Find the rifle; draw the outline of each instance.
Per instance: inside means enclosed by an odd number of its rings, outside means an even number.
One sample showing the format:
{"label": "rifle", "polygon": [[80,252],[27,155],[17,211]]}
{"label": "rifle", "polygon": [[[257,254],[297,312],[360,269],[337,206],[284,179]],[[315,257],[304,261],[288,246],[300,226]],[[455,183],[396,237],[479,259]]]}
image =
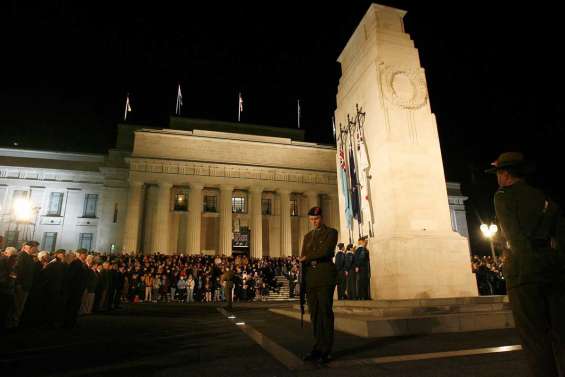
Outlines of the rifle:
{"label": "rifle", "polygon": [[305,266],[306,267],[304,262],[300,262],[300,299],[301,321],[301,328],[303,328],[303,319],[305,311],[306,281],[305,276],[306,270]]}

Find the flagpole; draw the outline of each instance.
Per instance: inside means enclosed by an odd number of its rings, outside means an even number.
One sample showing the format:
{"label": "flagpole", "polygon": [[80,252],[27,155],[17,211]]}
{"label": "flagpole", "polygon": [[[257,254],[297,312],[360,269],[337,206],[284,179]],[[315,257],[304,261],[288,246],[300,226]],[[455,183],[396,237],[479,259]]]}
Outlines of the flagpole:
{"label": "flagpole", "polygon": [[238,99],[238,122],[242,121],[241,120],[241,113],[243,110],[243,102],[241,92],[239,92]]}
{"label": "flagpole", "polygon": [[299,130],[300,128],[300,114],[301,116],[300,111],[301,113],[300,105],[300,101],[301,100],[297,99],[297,125]]}

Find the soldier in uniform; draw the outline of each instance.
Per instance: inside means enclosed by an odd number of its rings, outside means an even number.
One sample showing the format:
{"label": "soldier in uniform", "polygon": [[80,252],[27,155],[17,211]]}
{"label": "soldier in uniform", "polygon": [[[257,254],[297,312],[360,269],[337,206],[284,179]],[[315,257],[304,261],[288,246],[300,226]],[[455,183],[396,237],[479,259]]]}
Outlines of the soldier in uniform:
{"label": "soldier in uniform", "polygon": [[227,303],[226,308],[228,309],[232,309],[232,305],[233,297],[232,293],[234,281],[234,274],[232,270],[229,266],[226,266],[225,270],[221,277],[221,282],[225,282],[224,290],[225,288],[225,296]]}
{"label": "soldier in uniform", "polygon": [[337,244],[338,250],[335,257],[335,262],[337,273],[337,280],[338,300],[345,300],[346,282],[345,257],[344,248],[344,244],[342,243]]}
{"label": "soldier in uniform", "polygon": [[321,364],[329,363],[334,337],[333,296],[336,284],[336,269],[333,260],[338,234],[337,230],[328,227],[322,223],[322,212],[320,207],[312,207],[308,213],[309,221],[313,228],[304,238],[300,261],[303,265],[306,295],[315,342],[311,352],[304,357],[304,361],[315,361]]}
{"label": "soldier in uniform", "polygon": [[367,248],[367,237],[360,237],[358,240],[358,246],[355,251],[354,256],[354,264],[355,270],[357,277],[357,299],[361,300],[365,300],[369,299],[369,256]]}
{"label": "soldier in uniform", "polygon": [[346,293],[347,299],[352,300],[357,299],[357,286],[356,282],[357,274],[355,273],[354,258],[353,244],[348,244],[346,249],[344,265],[346,278],[346,286],[347,284]]}
{"label": "soldier in uniform", "polygon": [[507,262],[504,267],[505,278],[516,327],[533,376],[553,377],[565,372],[565,292],[563,288],[565,272],[564,249],[558,250],[553,240],[556,236],[557,223],[560,213],[558,206],[537,189],[533,188],[524,181],[524,177],[532,167],[524,161],[522,153],[508,152],[500,155],[487,172],[496,174],[499,188],[494,197],[496,215],[508,248]]}

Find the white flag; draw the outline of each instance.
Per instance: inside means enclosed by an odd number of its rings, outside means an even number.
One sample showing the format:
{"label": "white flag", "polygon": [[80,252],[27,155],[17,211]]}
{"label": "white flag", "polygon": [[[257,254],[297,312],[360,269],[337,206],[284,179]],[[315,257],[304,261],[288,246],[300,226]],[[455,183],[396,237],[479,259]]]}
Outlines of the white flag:
{"label": "white flag", "polygon": [[180,83],[178,85],[177,99],[176,104],[176,109],[175,111],[176,115],[180,115],[181,111],[181,107],[183,106],[182,95]]}
{"label": "white flag", "polygon": [[359,128],[357,131],[358,166],[360,173],[359,181],[361,188],[361,208],[363,223],[363,234],[373,235],[373,228],[374,220],[370,189],[370,163],[367,151],[367,147],[365,142],[363,129]]}
{"label": "white flag", "polygon": [[129,92],[126,97],[126,104],[124,114],[124,121],[127,120],[127,114],[132,111],[130,104],[129,96]]}
{"label": "white flag", "polygon": [[243,111],[243,101],[241,92],[239,92],[239,98],[238,103],[239,101],[238,112],[238,122],[239,122],[241,118],[241,114]]}

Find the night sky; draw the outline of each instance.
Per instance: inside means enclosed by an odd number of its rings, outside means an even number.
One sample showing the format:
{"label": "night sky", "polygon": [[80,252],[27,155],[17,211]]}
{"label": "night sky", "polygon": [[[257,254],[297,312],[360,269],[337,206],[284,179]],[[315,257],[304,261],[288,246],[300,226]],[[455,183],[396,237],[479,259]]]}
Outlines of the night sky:
{"label": "night sky", "polygon": [[[237,119],[237,92],[242,91],[244,100],[243,122],[296,128],[296,98],[300,98],[307,141],[332,143],[331,123],[340,72],[337,57],[368,8],[371,1],[341,1],[308,5],[304,2],[214,3],[206,7],[188,2],[122,2],[85,4],[74,1],[44,1],[37,4],[13,0],[0,6],[0,13],[9,17],[1,26],[3,67],[0,74],[0,145],[28,148],[104,153],[115,145],[116,125],[123,117],[126,92],[130,93],[133,111],[128,116],[128,122],[165,126],[175,107],[177,82],[182,84],[184,101],[183,116],[230,121]],[[486,219],[492,218],[492,193],[496,188],[494,179],[481,171],[504,150],[521,150],[538,165],[538,172],[531,180],[559,199],[564,197],[556,182],[565,160],[560,154],[565,140],[563,117],[564,100],[563,57],[563,16],[557,9],[538,1],[519,6],[509,1],[506,7],[488,2],[452,2],[456,7],[429,1],[380,1],[409,11],[404,22],[420,53],[422,64],[426,71],[432,110],[437,117],[447,179],[462,182],[464,193],[472,198],[468,202],[469,221],[474,221],[476,213]]]}

